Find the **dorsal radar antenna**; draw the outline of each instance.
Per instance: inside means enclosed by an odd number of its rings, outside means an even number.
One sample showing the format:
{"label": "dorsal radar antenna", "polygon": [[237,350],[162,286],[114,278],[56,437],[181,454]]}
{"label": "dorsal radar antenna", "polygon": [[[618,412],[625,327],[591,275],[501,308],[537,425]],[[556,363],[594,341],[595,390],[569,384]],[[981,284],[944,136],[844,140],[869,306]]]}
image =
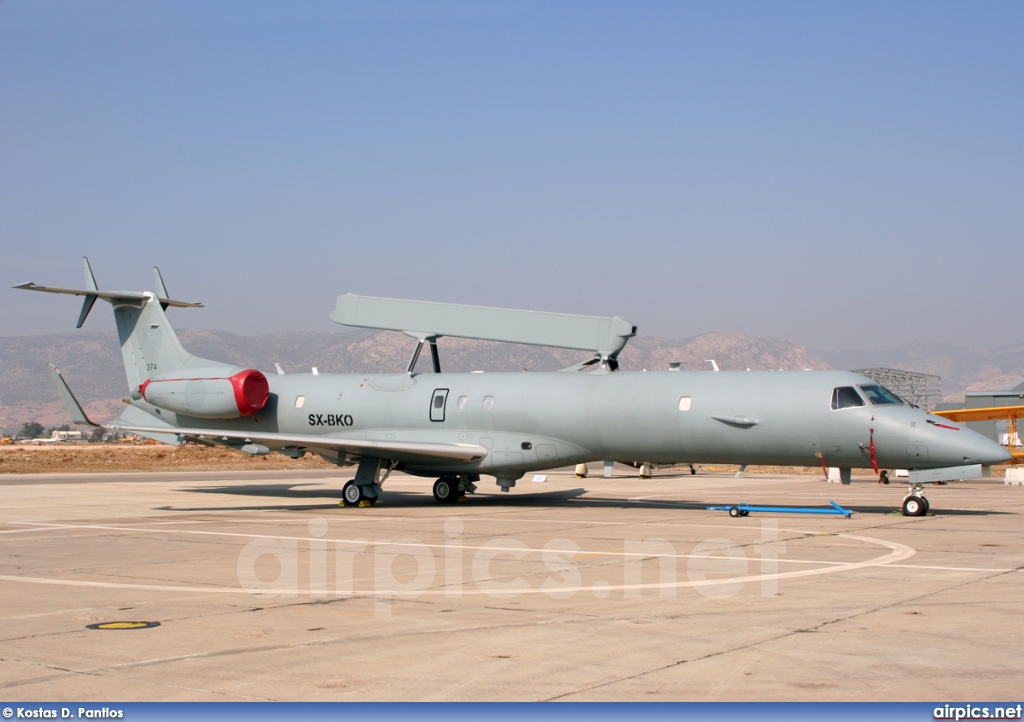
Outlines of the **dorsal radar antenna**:
{"label": "dorsal radar antenna", "polygon": [[[619,317],[601,317],[376,297],[345,294],[338,296],[336,308],[330,315],[331,320],[342,325],[403,332],[420,340],[420,349],[424,343],[430,343],[433,356],[436,339],[444,336],[588,351],[594,353],[604,367],[613,370],[618,367],[617,356],[637,331],[637,327]],[[435,371],[440,366],[434,356]]]}

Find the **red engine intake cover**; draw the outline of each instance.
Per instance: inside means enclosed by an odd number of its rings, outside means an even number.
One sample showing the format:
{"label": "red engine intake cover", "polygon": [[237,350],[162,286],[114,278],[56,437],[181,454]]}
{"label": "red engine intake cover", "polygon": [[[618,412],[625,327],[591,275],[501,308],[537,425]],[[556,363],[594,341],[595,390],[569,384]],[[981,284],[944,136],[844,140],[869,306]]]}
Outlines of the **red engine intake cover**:
{"label": "red engine intake cover", "polygon": [[[229,377],[223,376],[224,370],[213,368],[184,370],[181,377],[148,379],[140,385],[139,390],[143,399],[159,408],[200,418],[231,419],[251,416],[259,412],[269,400],[269,382],[261,372],[253,369],[242,370]],[[190,371],[198,375],[185,376]]]}
{"label": "red engine intake cover", "polygon": [[263,408],[269,397],[269,383],[265,376],[259,370],[249,369],[234,375],[229,379],[233,387],[236,403],[241,416],[249,416],[255,414]]}

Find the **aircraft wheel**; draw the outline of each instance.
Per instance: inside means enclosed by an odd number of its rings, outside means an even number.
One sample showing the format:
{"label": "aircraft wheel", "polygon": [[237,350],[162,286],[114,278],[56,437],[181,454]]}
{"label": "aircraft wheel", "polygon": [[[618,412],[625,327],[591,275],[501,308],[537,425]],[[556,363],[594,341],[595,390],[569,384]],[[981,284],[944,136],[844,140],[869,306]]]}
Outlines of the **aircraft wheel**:
{"label": "aircraft wheel", "polygon": [[360,487],[355,484],[354,480],[350,480],[344,485],[342,495],[342,505],[349,507],[359,506],[361,501],[370,501],[371,505],[376,499],[370,499],[364,496]]}
{"label": "aircraft wheel", "polygon": [[923,516],[927,513],[928,507],[927,503],[922,496],[911,495],[904,500],[902,506],[902,515],[912,517]]}
{"label": "aircraft wheel", "polygon": [[734,518],[738,518],[743,515],[741,511],[738,507],[734,506],[729,508],[729,513],[730,517]]}
{"label": "aircraft wheel", "polygon": [[749,510],[740,510],[740,514],[742,517],[746,517],[749,516]]}
{"label": "aircraft wheel", "polygon": [[445,503],[452,503],[458,500],[460,493],[457,480],[447,477],[442,477],[436,480],[433,487],[433,495],[438,502]]}

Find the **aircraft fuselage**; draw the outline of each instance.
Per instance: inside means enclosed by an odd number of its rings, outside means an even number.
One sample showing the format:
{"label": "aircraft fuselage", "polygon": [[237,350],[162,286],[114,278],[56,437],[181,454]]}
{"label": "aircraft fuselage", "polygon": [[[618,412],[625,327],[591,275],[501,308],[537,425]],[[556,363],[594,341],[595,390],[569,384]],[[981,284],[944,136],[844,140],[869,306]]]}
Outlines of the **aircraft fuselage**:
{"label": "aircraft fuselage", "polygon": [[[411,441],[479,444],[489,450],[485,459],[470,463],[447,461],[409,464],[409,470],[426,474],[523,472],[598,460],[817,466],[823,458],[828,467],[872,468],[871,440],[877,465],[883,468],[927,468],[1004,461],[1004,451],[987,438],[906,404],[874,405],[865,399],[860,407],[832,408],[833,389],[874,384],[864,376],[842,371],[640,372],[586,373],[566,371],[546,373],[442,373],[374,375],[296,374],[270,376],[271,401],[252,418],[225,421],[201,420],[207,427],[386,441],[396,438]],[[199,422],[179,414],[174,425],[188,426]],[[154,414],[155,409],[141,400],[134,404]]]}
{"label": "aircraft fuselage", "polygon": [[[199,305],[169,298],[160,273],[154,270],[155,292],[99,291],[87,259],[83,259],[85,289],[19,284],[18,289],[84,296],[79,327],[98,298],[111,303],[120,339],[131,405],[110,428],[139,433],[172,445],[190,441],[229,446],[250,454],[282,453],[295,457],[311,452],[340,465],[359,463],[355,476],[341,491],[344,505],[374,505],[386,475],[397,468],[418,475],[438,475],[433,494],[438,501],[453,501],[474,490],[481,474],[493,475],[504,491],[526,472],[591,461],[721,463],[840,467],[843,482],[852,468],[907,468],[912,486],[902,510],[913,517],[928,512],[922,482],[984,475],[984,467],[1010,460],[1010,452],[974,431],[907,405],[867,377],[844,371],[617,372],[617,356],[637,328],[619,317],[600,318],[343,295],[331,319],[343,324],[403,331],[420,342],[408,368],[414,369],[420,351],[429,344],[435,374],[280,374],[267,377],[258,370],[195,357],[182,346],[164,312],[165,307]],[[557,373],[441,373],[435,340],[444,335],[571,348],[594,353],[588,362]],[[73,421],[94,426],[55,367],[50,372]]]}

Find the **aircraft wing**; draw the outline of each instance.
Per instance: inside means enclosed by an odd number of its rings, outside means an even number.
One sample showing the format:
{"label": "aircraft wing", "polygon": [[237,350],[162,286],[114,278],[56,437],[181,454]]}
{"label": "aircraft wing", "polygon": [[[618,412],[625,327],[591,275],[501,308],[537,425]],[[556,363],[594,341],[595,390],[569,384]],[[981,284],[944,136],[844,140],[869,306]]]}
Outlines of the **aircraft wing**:
{"label": "aircraft wing", "polygon": [[174,435],[178,441],[191,440],[201,442],[234,445],[252,444],[265,446],[272,451],[284,449],[317,453],[322,450],[335,454],[341,453],[356,456],[375,456],[391,460],[411,462],[435,462],[439,461],[472,462],[481,460],[489,453],[485,447],[474,444],[439,442],[383,441],[354,439],[324,435],[297,435],[268,432],[238,431],[213,429],[139,426],[120,423],[109,424],[110,428],[146,435]]}
{"label": "aircraft wing", "polygon": [[179,446],[183,440],[176,435],[174,427],[156,419],[138,408],[129,405],[119,419],[119,426],[123,428],[130,426],[149,426],[155,423],[162,429],[161,433],[139,433],[139,435],[155,440],[161,443],[173,446]]}
{"label": "aircraft wing", "polygon": [[991,420],[1003,420],[1003,419],[1024,417],[1024,406],[1005,406],[1001,407],[995,407],[934,411],[930,413],[958,422],[967,422]]}

